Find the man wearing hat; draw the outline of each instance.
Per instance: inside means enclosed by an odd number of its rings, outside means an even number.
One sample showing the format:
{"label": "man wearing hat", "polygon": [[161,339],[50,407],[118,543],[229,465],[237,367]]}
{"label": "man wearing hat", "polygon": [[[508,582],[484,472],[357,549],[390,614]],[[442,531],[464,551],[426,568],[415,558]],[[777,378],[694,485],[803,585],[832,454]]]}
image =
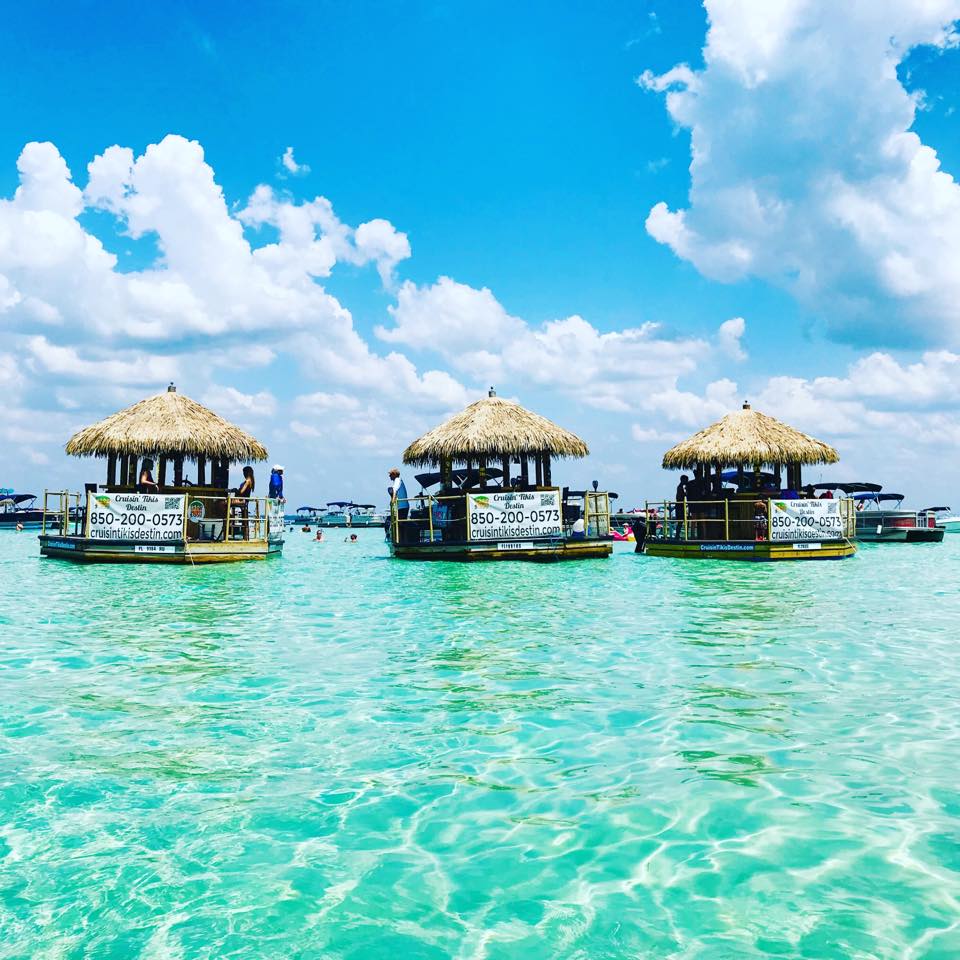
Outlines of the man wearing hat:
{"label": "man wearing hat", "polygon": [[392,503],[396,502],[397,509],[399,541],[407,542],[408,526],[404,521],[408,520],[409,510],[409,501],[405,484],[401,478],[399,468],[395,467],[389,471],[390,484],[388,488],[388,493]]}
{"label": "man wearing hat", "polygon": [[268,496],[273,499],[283,500],[283,471],[284,469],[282,465],[275,464],[272,468],[269,484],[269,489]]}

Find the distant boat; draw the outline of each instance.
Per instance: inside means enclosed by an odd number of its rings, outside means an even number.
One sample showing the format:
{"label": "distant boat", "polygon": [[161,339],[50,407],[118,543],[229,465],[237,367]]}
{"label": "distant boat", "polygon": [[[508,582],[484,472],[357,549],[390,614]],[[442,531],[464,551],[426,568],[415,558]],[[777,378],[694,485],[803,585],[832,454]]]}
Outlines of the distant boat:
{"label": "distant boat", "polygon": [[949,507],[929,507],[919,511],[907,510],[900,508],[905,496],[899,493],[884,493],[880,484],[861,482],[841,483],[829,482],[812,485],[815,490],[834,491],[851,499],[856,503],[856,539],[863,542],[909,543],[942,541],[945,531],[943,521],[938,519],[938,514],[948,511]]}
{"label": "distant boat", "polygon": [[[945,507],[933,507],[918,511],[902,510],[901,505],[904,498],[903,494],[889,493],[866,492],[852,494],[858,504],[858,512],[856,518],[856,535],[858,540],[866,542],[894,542],[905,543],[928,542],[941,542],[945,533],[945,527],[937,521],[937,513],[949,509]],[[884,507],[884,503],[893,504],[892,508]]]}
{"label": "distant boat", "polygon": [[350,501],[334,501],[326,503],[327,511],[321,514],[317,517],[320,527],[383,527],[386,521],[386,515],[377,511],[376,505],[370,504],[360,504]]}
{"label": "distant boat", "polygon": [[943,526],[945,530],[945,533],[960,533],[960,517],[956,516],[951,516],[949,517],[939,519],[939,525]]}
{"label": "distant boat", "polygon": [[34,506],[37,499],[37,495],[26,493],[19,494],[10,489],[0,489],[0,528],[14,528],[18,523],[25,527],[38,527],[42,524],[43,516],[43,510]]}

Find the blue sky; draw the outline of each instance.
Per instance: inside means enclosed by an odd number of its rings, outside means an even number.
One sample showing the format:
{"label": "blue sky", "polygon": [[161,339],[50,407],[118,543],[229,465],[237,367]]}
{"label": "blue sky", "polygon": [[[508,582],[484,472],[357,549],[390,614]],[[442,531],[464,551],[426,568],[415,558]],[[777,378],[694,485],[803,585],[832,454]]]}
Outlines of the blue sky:
{"label": "blue sky", "polygon": [[0,137],[0,383],[9,399],[2,484],[36,488],[84,480],[92,470],[61,455],[69,432],[175,379],[183,390],[250,428],[287,467],[299,500],[378,497],[384,474],[409,440],[494,382],[498,389],[582,434],[595,452],[588,464],[571,464],[563,477],[575,483],[597,477],[632,501],[664,493],[671,481],[657,466],[664,449],[746,399],[839,447],[844,479],[868,477],[926,498],[950,498],[960,436],[960,292],[954,264],[960,252],[960,153],[955,0],[934,0],[919,14],[893,2],[735,4],[711,0],[706,7],[690,2],[575,5],[324,3],[111,5],[107,3],[22,5],[10,14],[0,45],[6,111]]}

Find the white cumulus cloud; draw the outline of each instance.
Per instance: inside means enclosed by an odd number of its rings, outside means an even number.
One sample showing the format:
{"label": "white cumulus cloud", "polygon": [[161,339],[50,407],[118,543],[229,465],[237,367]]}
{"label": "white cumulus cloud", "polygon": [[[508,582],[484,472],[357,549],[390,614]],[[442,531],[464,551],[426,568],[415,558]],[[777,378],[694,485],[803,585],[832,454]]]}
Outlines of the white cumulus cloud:
{"label": "white cumulus cloud", "polygon": [[280,162],[285,170],[290,174],[294,176],[304,176],[310,172],[310,167],[305,164],[298,163],[294,156],[294,150],[292,146],[288,146],[281,157]]}
{"label": "white cumulus cloud", "polygon": [[896,69],[910,50],[922,44],[942,49],[956,43],[955,22],[960,16],[960,0],[926,0],[922,4],[891,0],[706,0],[709,25],[701,72],[682,64],[661,75],[646,72],[637,81],[648,90],[665,93],[669,115],[691,134],[690,195],[686,208],[670,209],[663,201],[651,208],[647,231],[707,276],[727,282],[757,276],[786,287],[824,318],[832,335],[852,342],[900,344],[956,344],[960,333],[960,184],[942,168],[937,153],[911,130],[919,98],[904,89]]}

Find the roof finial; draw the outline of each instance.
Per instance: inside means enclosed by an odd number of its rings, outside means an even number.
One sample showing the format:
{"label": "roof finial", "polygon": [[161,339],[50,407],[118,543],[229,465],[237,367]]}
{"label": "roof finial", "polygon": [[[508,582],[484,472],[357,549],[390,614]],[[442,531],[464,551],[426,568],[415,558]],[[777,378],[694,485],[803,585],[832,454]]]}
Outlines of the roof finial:
{"label": "roof finial", "polygon": [[168,385],[167,392],[173,393],[177,392],[175,384],[172,382]]}
{"label": "roof finial", "polygon": [[751,405],[749,401],[744,401],[742,407],[742,409],[746,410],[750,410],[751,409]]}
{"label": "roof finial", "polygon": [[492,385],[489,389],[488,394],[489,397],[496,397],[496,391]]}

